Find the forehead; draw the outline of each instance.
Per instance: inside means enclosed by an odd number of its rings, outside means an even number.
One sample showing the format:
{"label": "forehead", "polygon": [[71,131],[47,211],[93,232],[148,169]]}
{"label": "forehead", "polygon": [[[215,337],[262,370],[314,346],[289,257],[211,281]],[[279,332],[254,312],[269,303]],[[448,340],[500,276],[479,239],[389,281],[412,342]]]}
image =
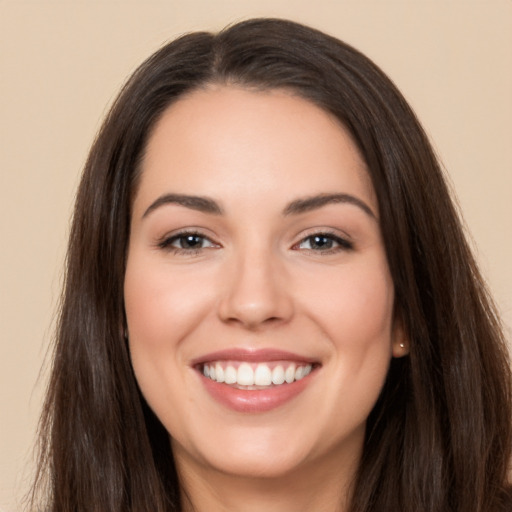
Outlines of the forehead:
{"label": "forehead", "polygon": [[276,189],[280,190],[282,200],[293,199],[293,195],[306,195],[336,191],[351,192],[359,195],[376,207],[376,199],[364,161],[346,128],[333,116],[309,101],[284,90],[257,91],[231,86],[214,86],[192,92],[168,107],[155,126],[149,139],[142,163],[142,174],[138,193],[145,201],[167,188],[179,193],[189,193],[192,188],[195,193],[216,197],[253,195]]}

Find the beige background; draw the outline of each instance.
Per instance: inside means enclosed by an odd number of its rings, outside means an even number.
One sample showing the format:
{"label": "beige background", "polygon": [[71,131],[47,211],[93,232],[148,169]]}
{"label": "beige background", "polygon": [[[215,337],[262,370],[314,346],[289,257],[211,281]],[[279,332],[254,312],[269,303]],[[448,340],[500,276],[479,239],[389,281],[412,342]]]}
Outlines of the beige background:
{"label": "beige background", "polygon": [[45,381],[44,372],[38,377],[52,331],[53,316],[58,298],[70,210],[81,166],[102,117],[120,85],[137,64],[168,39],[194,29],[219,29],[229,22],[252,16],[280,16],[305,22],[336,35],[367,53],[394,79],[418,113],[450,175],[483,268],[510,331],[512,317],[512,0],[361,0],[357,1],[299,0],[190,0],[186,1],[0,0],[0,449],[0,511],[20,510],[18,499],[26,489],[31,469],[31,449]]}

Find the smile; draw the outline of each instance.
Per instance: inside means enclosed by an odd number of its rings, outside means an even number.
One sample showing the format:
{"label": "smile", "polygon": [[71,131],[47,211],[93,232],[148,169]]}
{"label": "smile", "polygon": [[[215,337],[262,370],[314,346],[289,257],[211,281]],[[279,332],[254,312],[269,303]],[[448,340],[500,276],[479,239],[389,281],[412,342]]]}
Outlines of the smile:
{"label": "smile", "polygon": [[305,391],[313,382],[318,371],[322,366],[320,362],[297,354],[273,349],[248,350],[244,349],[230,349],[208,354],[191,362],[200,377],[207,394],[222,406],[239,413],[262,413],[267,412],[291,402]]}
{"label": "smile", "polygon": [[288,384],[298,381],[307,376],[313,370],[313,365],[309,364],[288,362],[273,362],[252,363],[233,361],[216,361],[203,365],[203,375],[218,383],[222,383],[236,387],[240,389],[246,389],[250,390],[261,389]]}

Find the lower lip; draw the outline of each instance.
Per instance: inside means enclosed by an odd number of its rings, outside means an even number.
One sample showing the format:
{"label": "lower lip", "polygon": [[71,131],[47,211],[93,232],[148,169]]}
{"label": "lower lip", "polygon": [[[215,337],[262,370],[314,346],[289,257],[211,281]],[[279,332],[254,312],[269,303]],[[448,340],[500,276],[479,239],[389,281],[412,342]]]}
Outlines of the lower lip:
{"label": "lower lip", "polygon": [[307,387],[316,371],[314,371],[302,379],[289,384],[284,384],[270,387],[266,389],[254,390],[247,390],[235,388],[225,384],[219,383],[200,374],[200,376],[206,389],[212,397],[223,405],[235,411],[245,413],[259,413],[266,412],[279,407],[290,401],[298,395]]}

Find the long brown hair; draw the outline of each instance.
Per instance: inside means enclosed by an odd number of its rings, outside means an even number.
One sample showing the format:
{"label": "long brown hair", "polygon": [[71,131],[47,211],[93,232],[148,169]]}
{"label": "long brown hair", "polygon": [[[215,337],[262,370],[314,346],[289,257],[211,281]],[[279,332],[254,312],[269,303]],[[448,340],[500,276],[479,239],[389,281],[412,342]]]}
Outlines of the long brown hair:
{"label": "long brown hair", "polygon": [[395,86],[370,60],[346,44],[313,29],[285,20],[258,19],[239,23],[217,34],[193,33],[169,43],[144,62],[126,84],[107,117],[90,152],[77,195],[67,259],[67,272],[56,338],[53,369],[41,423],[41,456],[36,487],[47,497],[41,506],[50,512],[167,512],[180,510],[180,489],[167,432],[146,404],[137,387],[124,334],[123,284],[129,232],[131,198],[136,190],[144,148],[155,122],[166,108],[184,94],[212,83],[236,84],[247,88],[291,90],[335,115],[348,128],[365,159],[378,199],[383,237],[396,292],[397,310],[410,337],[410,356],[393,360],[383,391],[368,420],[364,452],[354,486],[352,512],[492,512],[507,510],[507,469],[511,453],[511,375],[505,342],[495,310],[469,249],[435,155],[417,119]]}

